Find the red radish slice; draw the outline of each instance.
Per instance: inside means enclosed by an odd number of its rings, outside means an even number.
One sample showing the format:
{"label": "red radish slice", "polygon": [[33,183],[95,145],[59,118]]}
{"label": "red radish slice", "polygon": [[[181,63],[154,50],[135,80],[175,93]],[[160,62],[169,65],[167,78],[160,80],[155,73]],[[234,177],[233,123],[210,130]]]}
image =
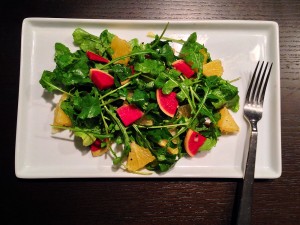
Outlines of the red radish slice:
{"label": "red radish slice", "polygon": [[123,105],[116,110],[118,115],[125,126],[129,126],[130,125],[142,117],[144,113],[138,108],[136,106],[132,105]]}
{"label": "red radish slice", "polygon": [[90,60],[99,62],[106,63],[110,62],[109,60],[101,56],[90,51],[87,51],[86,54],[87,56]]}
{"label": "red radish slice", "polygon": [[114,84],[114,77],[107,73],[101,70],[97,69],[90,69],[90,77],[93,83],[101,90],[107,89],[113,86]]}
{"label": "red radish slice", "polygon": [[206,139],[207,138],[201,135],[201,134],[190,129],[189,129],[186,134],[184,141],[184,147],[187,153],[192,157],[198,152],[200,148],[204,143]]}
{"label": "red radish slice", "polygon": [[175,69],[179,71],[183,74],[188,78],[192,77],[194,74],[195,73],[191,68],[184,60],[180,59],[181,60],[178,60],[172,63],[172,65]]}
{"label": "red radish slice", "polygon": [[162,89],[157,89],[156,92],[156,96],[158,104],[160,108],[164,113],[170,117],[173,117],[176,113],[178,106],[178,101],[176,97],[176,93],[174,92],[169,93],[171,94],[163,94]]}

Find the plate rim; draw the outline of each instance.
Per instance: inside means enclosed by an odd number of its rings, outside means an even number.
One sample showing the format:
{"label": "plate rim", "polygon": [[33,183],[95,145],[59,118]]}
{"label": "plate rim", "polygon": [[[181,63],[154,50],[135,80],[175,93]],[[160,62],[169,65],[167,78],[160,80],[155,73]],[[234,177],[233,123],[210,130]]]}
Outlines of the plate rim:
{"label": "plate rim", "polygon": [[[33,26],[37,23],[45,22],[50,23],[64,22],[65,23],[93,23],[104,22],[114,24],[116,23],[121,24],[129,23],[140,24],[162,24],[168,22],[172,23],[187,24],[194,23],[204,25],[209,24],[220,25],[248,25],[255,26],[259,25],[268,27],[275,32],[276,54],[277,62],[274,63],[277,68],[278,74],[276,82],[278,86],[279,98],[277,106],[278,114],[277,116],[278,124],[277,124],[279,131],[276,136],[278,137],[279,149],[277,157],[277,171],[269,172],[269,176],[255,177],[259,179],[272,179],[279,178],[282,173],[282,162],[281,129],[281,117],[280,80],[280,70],[279,37],[279,26],[276,21],[260,20],[173,20],[175,19],[167,20],[166,19],[160,20],[148,20],[140,19],[136,20],[124,19],[94,19],[72,18],[58,18],[36,17],[28,17],[23,20],[22,27],[21,48],[20,67],[19,88],[16,135],[15,148],[15,173],[18,178],[67,178],[71,177],[76,178],[87,178],[91,177],[98,178],[145,178],[145,176],[93,176],[82,176],[78,175],[72,176],[46,176],[39,175],[35,176],[30,175],[30,168],[26,167],[21,168],[20,165],[20,129],[22,117],[20,104],[24,101],[24,96],[22,96],[24,85],[24,55],[25,33],[29,26]],[[179,176],[169,176],[166,174],[162,176],[147,176],[147,178],[236,178],[233,176],[207,176],[207,177],[191,175]]]}

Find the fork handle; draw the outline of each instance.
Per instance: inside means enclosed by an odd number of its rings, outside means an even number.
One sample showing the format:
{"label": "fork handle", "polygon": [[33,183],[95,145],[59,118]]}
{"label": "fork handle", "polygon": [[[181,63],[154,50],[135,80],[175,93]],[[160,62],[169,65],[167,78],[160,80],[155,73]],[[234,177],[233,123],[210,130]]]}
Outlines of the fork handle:
{"label": "fork handle", "polygon": [[257,130],[257,122],[255,121],[250,121],[251,127],[251,133],[249,143],[249,147],[246,165],[245,173],[244,175],[242,191],[237,220],[237,225],[250,225],[251,223],[251,211],[252,207],[253,185],[254,181],[255,163],[256,158],[257,138],[258,133]]}

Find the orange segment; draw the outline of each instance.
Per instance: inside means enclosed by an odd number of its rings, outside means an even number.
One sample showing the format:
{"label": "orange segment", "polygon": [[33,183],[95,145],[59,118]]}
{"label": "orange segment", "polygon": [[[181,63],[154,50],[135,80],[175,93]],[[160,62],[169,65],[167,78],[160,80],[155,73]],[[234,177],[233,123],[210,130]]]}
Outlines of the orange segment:
{"label": "orange segment", "polygon": [[53,125],[65,126],[70,127],[68,126],[72,126],[72,123],[70,119],[61,108],[61,103],[67,99],[68,98],[67,94],[63,94],[60,99],[54,111],[54,118]]}
{"label": "orange segment", "polygon": [[206,76],[222,76],[223,72],[223,69],[222,64],[220,60],[214,60],[210,62],[203,65],[203,74]]}
{"label": "orange segment", "polygon": [[239,127],[232,116],[229,111],[226,107],[224,107],[219,111],[221,115],[221,119],[219,120],[217,124],[219,127],[222,133],[232,133],[237,132],[239,131]]}
{"label": "orange segment", "polygon": [[[129,43],[125,40],[121,39],[117,36],[114,36],[111,43],[110,47],[111,47],[114,53],[112,55],[112,59],[113,59],[126,55],[130,54],[131,50],[131,47]],[[117,63],[127,65],[129,61],[130,58],[128,56],[127,58],[119,60],[116,62],[114,63]]]}
{"label": "orange segment", "polygon": [[133,172],[143,168],[144,167],[149,163],[155,160],[155,158],[151,153],[149,149],[142,147],[138,145],[134,142],[133,141],[130,145],[131,149],[129,153],[127,163],[127,167],[128,171],[132,171]]}

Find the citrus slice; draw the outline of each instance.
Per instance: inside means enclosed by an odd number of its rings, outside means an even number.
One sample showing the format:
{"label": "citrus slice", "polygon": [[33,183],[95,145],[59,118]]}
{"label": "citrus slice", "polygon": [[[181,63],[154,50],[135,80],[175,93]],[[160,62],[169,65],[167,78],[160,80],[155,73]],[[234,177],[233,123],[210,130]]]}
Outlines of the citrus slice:
{"label": "citrus slice", "polygon": [[219,111],[221,115],[221,119],[219,120],[217,124],[219,127],[222,133],[234,133],[239,131],[239,127],[230,113],[226,107],[224,107]]}
{"label": "citrus slice", "polygon": [[151,153],[149,149],[142,147],[138,145],[134,142],[133,141],[130,145],[131,149],[129,153],[127,163],[127,167],[128,171],[136,171],[141,169],[147,165],[149,163],[155,160],[155,158]]}
{"label": "citrus slice", "polygon": [[[129,43],[125,40],[121,39],[117,36],[114,36],[111,43],[110,47],[111,47],[114,53],[112,55],[112,59],[116,59],[116,58],[130,54],[131,50],[131,47]],[[114,63],[117,63],[127,65],[129,61],[129,57],[127,57],[127,58],[119,60],[116,62]]]}
{"label": "citrus slice", "polygon": [[222,64],[220,60],[214,60],[210,62],[203,65],[203,74],[206,76],[222,76],[223,72],[223,69]]}
{"label": "citrus slice", "polygon": [[[67,114],[61,109],[61,103],[67,99],[68,98],[67,94],[63,94],[60,99],[58,103],[55,108],[54,112],[54,116],[53,125],[58,126],[64,126],[68,127],[72,126],[72,124],[71,120]],[[53,128],[52,128],[52,133],[56,133],[62,130],[61,129]]]}

